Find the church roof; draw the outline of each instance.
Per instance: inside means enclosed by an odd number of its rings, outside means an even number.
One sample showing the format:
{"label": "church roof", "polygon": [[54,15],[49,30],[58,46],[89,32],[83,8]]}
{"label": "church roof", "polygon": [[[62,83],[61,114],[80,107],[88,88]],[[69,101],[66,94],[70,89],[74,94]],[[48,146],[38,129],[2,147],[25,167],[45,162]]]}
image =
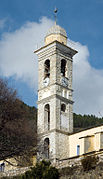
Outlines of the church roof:
{"label": "church roof", "polygon": [[47,33],[46,36],[48,36],[52,34],[60,34],[66,37],[67,37],[67,33],[66,32],[63,28],[56,24],[50,28]]}

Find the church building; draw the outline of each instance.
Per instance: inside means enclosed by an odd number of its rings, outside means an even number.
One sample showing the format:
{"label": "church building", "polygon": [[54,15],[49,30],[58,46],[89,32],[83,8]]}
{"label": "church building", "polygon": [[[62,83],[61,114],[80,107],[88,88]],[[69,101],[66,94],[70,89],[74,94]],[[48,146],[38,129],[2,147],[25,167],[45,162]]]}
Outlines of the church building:
{"label": "church building", "polygon": [[77,159],[85,155],[94,154],[101,154],[103,147],[103,126],[96,127],[79,132],[73,134],[73,105],[72,92],[73,94],[72,83],[73,57],[78,52],[67,45],[67,34],[65,30],[61,27],[55,23],[48,31],[45,37],[44,42],[45,42],[44,46],[34,52],[38,55],[38,73],[39,77],[38,82],[38,119],[37,123],[38,141],[38,159],[49,159],[54,163],[73,160],[74,158]]}

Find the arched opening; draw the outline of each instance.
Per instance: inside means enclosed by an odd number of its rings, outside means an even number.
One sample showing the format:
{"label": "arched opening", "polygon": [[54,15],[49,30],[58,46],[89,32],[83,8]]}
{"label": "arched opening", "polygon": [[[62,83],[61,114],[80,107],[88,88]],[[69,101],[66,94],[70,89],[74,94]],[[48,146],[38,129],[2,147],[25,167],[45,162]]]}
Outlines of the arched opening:
{"label": "arched opening", "polygon": [[46,138],[44,141],[44,154],[46,159],[49,159],[49,147],[50,141],[49,143],[49,138]]}
{"label": "arched opening", "polygon": [[62,59],[61,62],[61,72],[62,76],[64,76],[65,78],[66,74],[66,60]]}
{"label": "arched opening", "polygon": [[46,130],[50,130],[50,105],[48,104],[46,104],[44,109],[45,115],[45,128]]}
{"label": "arched opening", "polygon": [[66,111],[66,105],[65,104],[61,104],[61,111],[64,112]]}
{"label": "arched opening", "polygon": [[50,78],[50,60],[49,59],[45,61],[44,66],[44,80],[46,78]]}

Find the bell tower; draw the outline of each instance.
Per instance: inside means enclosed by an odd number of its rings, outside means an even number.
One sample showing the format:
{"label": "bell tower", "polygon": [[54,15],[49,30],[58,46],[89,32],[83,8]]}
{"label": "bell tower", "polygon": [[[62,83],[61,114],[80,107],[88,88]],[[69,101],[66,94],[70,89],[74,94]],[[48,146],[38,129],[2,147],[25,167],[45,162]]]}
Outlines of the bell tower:
{"label": "bell tower", "polygon": [[72,69],[73,57],[77,52],[77,51],[67,46],[67,35],[64,29],[60,27],[61,26],[55,24],[54,26],[50,28],[46,35],[45,40],[45,46],[44,46],[34,52],[38,55],[38,72],[39,76],[38,85],[38,120],[37,124],[38,140],[38,144],[39,148],[38,157],[41,158],[53,160],[55,163],[56,161],[57,160],[67,158],[69,155],[69,146],[68,135],[73,132],[73,109],[72,91],[73,93],[72,84]]}

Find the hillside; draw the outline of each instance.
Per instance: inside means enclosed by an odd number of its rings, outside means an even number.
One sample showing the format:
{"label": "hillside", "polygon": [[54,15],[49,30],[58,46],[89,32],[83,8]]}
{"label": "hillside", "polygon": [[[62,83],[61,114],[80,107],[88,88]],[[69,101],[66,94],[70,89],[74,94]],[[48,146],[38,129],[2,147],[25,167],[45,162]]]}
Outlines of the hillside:
{"label": "hillside", "polygon": [[94,115],[87,115],[75,114],[74,112],[73,117],[74,132],[75,132],[85,129],[93,127],[98,126],[103,124],[103,118],[99,118]]}
{"label": "hillside", "polygon": [[37,138],[37,129],[36,125],[37,121],[37,110],[35,107],[31,107],[25,104],[20,100],[17,99],[17,103],[19,103],[19,110],[20,110],[22,114],[22,118],[18,118],[18,119],[15,118],[11,120],[6,120],[6,122],[4,126],[1,131],[0,138],[0,160],[5,159],[9,157],[20,156],[20,155],[22,156],[27,155],[33,153],[31,152],[32,150],[34,154],[35,152],[35,150]]}
{"label": "hillside", "polygon": [[30,106],[21,101],[20,100],[21,104],[21,108],[25,110],[27,112],[26,116],[25,116],[27,120],[34,121],[35,122],[35,126],[36,128],[37,116],[37,108],[33,106],[33,107]]}

